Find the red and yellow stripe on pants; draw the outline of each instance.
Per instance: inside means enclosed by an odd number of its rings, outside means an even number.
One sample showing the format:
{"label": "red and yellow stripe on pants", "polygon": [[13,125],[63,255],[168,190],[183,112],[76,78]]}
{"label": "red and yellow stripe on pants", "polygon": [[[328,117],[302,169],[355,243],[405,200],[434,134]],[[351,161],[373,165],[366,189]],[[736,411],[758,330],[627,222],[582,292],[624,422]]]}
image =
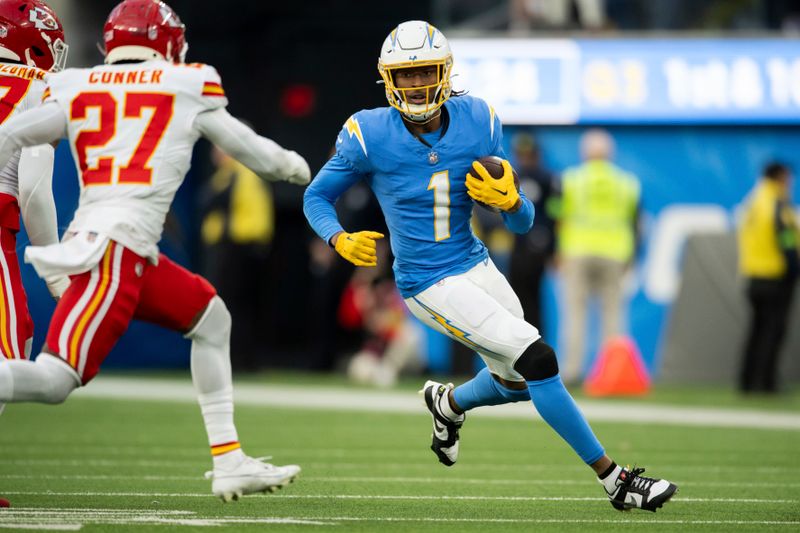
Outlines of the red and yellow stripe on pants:
{"label": "red and yellow stripe on pants", "polygon": [[0,358],[15,359],[22,359],[27,357],[28,340],[33,336],[33,323],[28,310],[26,293],[22,284],[20,269],[16,249],[16,235],[19,228],[19,210],[16,198],[10,195],[0,193]]}
{"label": "red and yellow stripe on pants", "polygon": [[87,306],[80,314],[73,330],[68,337],[66,357],[68,362],[73,368],[78,369],[79,363],[79,342],[85,335],[88,323],[91,318],[95,317],[100,307],[101,303],[108,294],[111,284],[111,263],[112,251],[115,245],[112,242],[107,248],[105,253],[100,263],[99,272],[99,282]]}
{"label": "red and yellow stripe on pants", "polygon": [[62,358],[74,369],[85,383],[95,375],[100,365],[121,334],[125,331],[135,308],[138,289],[135,285],[130,288],[122,279],[124,248],[111,240],[100,262],[89,271],[73,277],[71,285],[59,302],[52,318],[47,338],[47,349]]}

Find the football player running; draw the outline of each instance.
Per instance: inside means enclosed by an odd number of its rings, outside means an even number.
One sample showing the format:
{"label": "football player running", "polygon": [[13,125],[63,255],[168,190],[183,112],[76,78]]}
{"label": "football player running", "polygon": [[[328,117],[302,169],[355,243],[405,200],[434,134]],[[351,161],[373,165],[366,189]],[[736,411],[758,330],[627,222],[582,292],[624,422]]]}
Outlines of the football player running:
{"label": "football player running", "polygon": [[[0,321],[0,359],[26,359],[29,355],[33,332],[33,323],[28,310],[26,294],[23,287],[16,250],[16,236],[20,228],[20,213],[31,243],[36,246],[45,246],[58,242],[56,214],[51,185],[54,147],[47,144],[16,151],[0,172],[0,300],[5,309],[5,319]],[[40,0],[0,0],[0,86],[3,96],[0,100],[0,124],[22,112],[40,105],[45,87],[46,72],[62,70],[67,53],[63,27],[53,10]],[[47,285],[52,295],[58,298],[70,282],[65,276],[51,279]]]}
{"label": "football player running", "polygon": [[524,320],[520,302],[502,274],[495,268],[483,243],[476,238],[469,226],[474,200],[500,210],[504,223],[512,232],[525,233],[532,227],[534,212],[531,202],[515,186],[511,164],[503,160],[504,176],[494,180],[476,159],[492,155],[504,158],[501,123],[490,106],[480,99],[451,92],[452,57],[447,40],[437,29],[423,21],[408,21],[396,27],[382,45],[378,66],[390,107],[359,111],[348,119],[338,137],[336,154],[320,171],[305,193],[304,211],[313,229],[343,257],[358,266],[376,266],[375,242],[384,235],[371,231],[348,232],[339,224],[333,204],[342,193],[359,180],[365,180],[376,194],[389,227],[396,282],[409,308],[421,321],[478,352],[488,366],[460,387],[429,381],[421,389],[433,419],[432,449],[441,463],[451,467],[458,458],[460,429],[465,419],[465,412],[476,407],[531,400],[541,416],[596,473],[614,508],[621,510],[638,508],[655,511],[673,495],[677,487],[668,481],[643,477],[641,468],[628,470],[610,460],[560,379],[555,351],[542,340],[536,328]]}
{"label": "football player running", "polygon": [[34,401],[48,403],[60,403],[76,388],[86,384],[96,375],[103,360],[134,317],[181,332],[191,340],[191,369],[213,456],[212,493],[226,501],[251,493],[272,491],[291,482],[301,470],[297,465],[275,466],[243,454],[233,419],[233,398],[229,351],[231,316],[211,284],[160,254],[157,245],[170,204],[189,167],[193,144],[202,135],[266,179],[306,185],[311,176],[304,158],[256,134],[225,111],[227,100],[215,68],[201,64],[184,64],[186,49],[184,27],[172,8],[157,0],[125,0],[114,8],[104,26],[105,64],[88,69],[67,69],[49,77],[43,105],[10,120],[0,128],[0,164],[5,164],[20,147],[46,143],[67,136],[78,170],[80,182],[79,206],[62,242],[49,246],[27,248],[25,257],[45,280],[71,275],[71,283],[55,308],[43,351],[34,362],[13,360],[0,365],[0,402]]}

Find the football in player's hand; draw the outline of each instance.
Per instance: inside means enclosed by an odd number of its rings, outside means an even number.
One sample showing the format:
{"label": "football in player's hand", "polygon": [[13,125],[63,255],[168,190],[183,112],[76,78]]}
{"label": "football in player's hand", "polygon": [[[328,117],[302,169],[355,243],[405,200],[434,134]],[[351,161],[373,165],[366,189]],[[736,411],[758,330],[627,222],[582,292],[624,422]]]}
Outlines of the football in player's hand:
{"label": "football in player's hand", "polygon": [[[497,179],[503,178],[504,170],[502,164],[503,159],[496,156],[486,156],[478,159],[477,161],[483,165],[492,178]],[[475,200],[476,204],[481,207],[492,212],[498,213],[502,210]],[[519,178],[517,172],[513,170],[514,183],[519,191]],[[470,169],[470,173],[477,178],[482,180],[482,176],[474,171],[473,169]]]}

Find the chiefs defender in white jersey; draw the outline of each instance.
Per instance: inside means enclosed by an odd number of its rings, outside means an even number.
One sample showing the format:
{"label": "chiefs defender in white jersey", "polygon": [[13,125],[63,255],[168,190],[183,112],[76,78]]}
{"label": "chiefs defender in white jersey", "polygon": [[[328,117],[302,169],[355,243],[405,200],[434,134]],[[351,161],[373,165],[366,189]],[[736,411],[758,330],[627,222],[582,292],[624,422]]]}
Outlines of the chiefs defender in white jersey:
{"label": "chiefs defender in white jersey", "polygon": [[0,365],[0,402],[34,401],[58,404],[73,390],[92,379],[110,350],[134,317],[179,331],[192,340],[191,368],[211,447],[214,465],[212,492],[226,501],[248,493],[272,491],[291,482],[301,470],[297,465],[275,466],[246,456],[241,449],[233,419],[232,385],[229,356],[230,314],[210,283],[159,254],[157,246],[170,204],[189,167],[192,147],[202,135],[264,178],[304,185],[310,181],[309,167],[301,156],[259,136],[225,111],[227,101],[216,71],[211,66],[183,64],[185,52],[184,28],[173,9],[158,0],[125,0],[112,11],[104,27],[106,65],[85,69],[71,69],[49,76],[44,105],[13,118],[0,128],[0,165],[21,147],[44,143],[67,136],[82,180],[79,206],[61,244],[26,249],[26,258],[46,280],[69,274],[72,282],[56,306],[43,353],[34,361],[11,361]]}
{"label": "chiefs defender in white jersey", "polygon": [[[28,356],[33,332],[33,323],[29,313],[16,252],[16,236],[20,228],[20,213],[23,218],[31,243],[40,246],[56,243],[58,239],[55,209],[51,184],[54,147],[45,145],[16,151],[5,166],[0,169],[0,359],[23,359]],[[40,105],[45,85],[44,78],[47,71],[63,69],[67,51],[62,25],[51,8],[39,0],[0,0],[0,105],[0,124],[11,117]],[[68,284],[68,277],[59,277],[48,284],[52,294],[58,298]],[[18,180],[18,175],[25,175],[24,179]]]}

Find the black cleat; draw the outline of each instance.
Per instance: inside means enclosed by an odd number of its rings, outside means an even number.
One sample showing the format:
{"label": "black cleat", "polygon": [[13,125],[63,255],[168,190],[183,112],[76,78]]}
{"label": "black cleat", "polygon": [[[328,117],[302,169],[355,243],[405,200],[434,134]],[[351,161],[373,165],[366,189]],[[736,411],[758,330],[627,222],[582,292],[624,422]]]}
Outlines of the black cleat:
{"label": "black cleat", "polygon": [[636,508],[654,512],[670,499],[677,490],[677,486],[667,480],[650,478],[640,475],[646,469],[634,467],[632,470],[622,469],[615,483],[616,487],[613,493],[607,493],[611,504],[616,510],[625,511]]}
{"label": "black cleat", "polygon": [[454,388],[453,384],[444,384],[428,380],[419,392],[424,395],[424,399],[433,419],[432,449],[441,463],[447,466],[453,466],[458,458],[459,444],[459,431],[465,419],[465,414],[459,415],[456,420],[450,420],[442,411],[440,407],[440,401],[449,401],[449,391]]}

